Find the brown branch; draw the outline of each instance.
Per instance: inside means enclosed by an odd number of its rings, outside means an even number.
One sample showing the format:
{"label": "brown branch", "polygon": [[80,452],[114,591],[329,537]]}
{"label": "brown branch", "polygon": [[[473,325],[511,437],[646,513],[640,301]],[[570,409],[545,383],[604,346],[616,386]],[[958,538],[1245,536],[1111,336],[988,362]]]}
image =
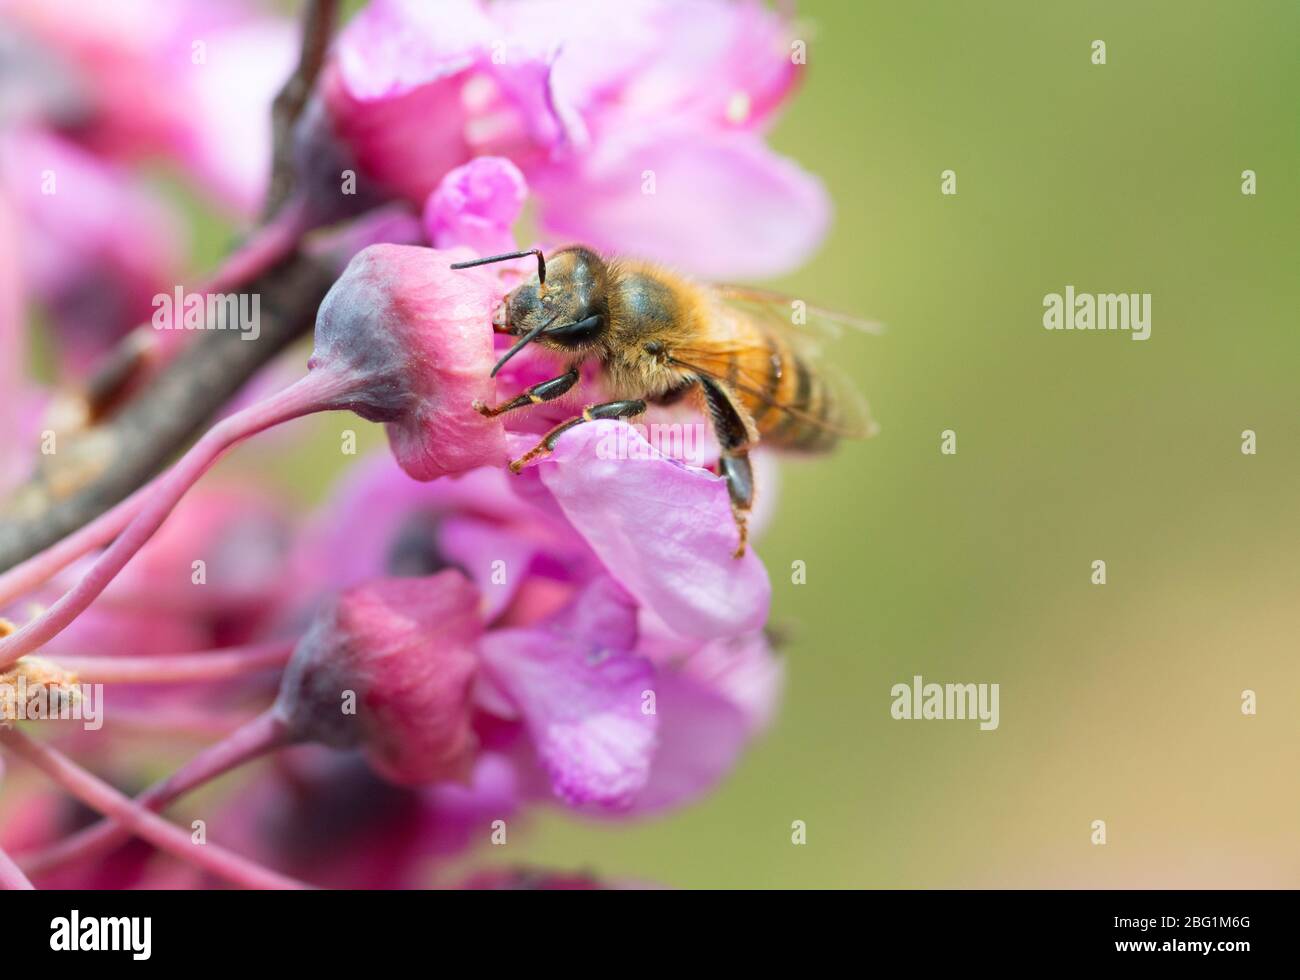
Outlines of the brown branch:
{"label": "brown branch", "polygon": [[[110,355],[79,400],[73,430],[57,434],[56,453],[41,458],[35,475],[0,510],[0,570],[14,566],[92,520],[148,481],[190,441],[262,365],[311,328],[317,308],[333,278],[327,267],[296,254],[241,291],[261,294],[260,338],[248,341],[236,330],[208,330],[148,380],[153,341],[146,327],[137,330]],[[264,214],[273,216],[293,189],[293,129],[311,94],[324,62],[338,14],[338,0],[307,0],[303,16],[299,63],[274,101],[272,112],[274,142],[272,171]]]}
{"label": "brown branch", "polygon": [[272,106],[273,146],[272,172],[262,220],[268,220],[287,199],[292,189],[294,171],[293,160],[293,137],[295,124],[306,105],[321,70],[337,18],[338,0],[308,0],[303,12],[299,63],[278,94]]}
{"label": "brown branch", "polygon": [[211,418],[263,364],[311,329],[317,309],[334,278],[331,268],[298,255],[248,287],[261,297],[260,335],[254,341],[237,329],[213,329],[205,331],[103,424],[79,432],[57,435],[56,453],[43,457],[36,475],[16,493],[6,511],[12,518],[0,521],[0,570],[6,569],[46,548],[110,508],[149,480],[200,432]]}

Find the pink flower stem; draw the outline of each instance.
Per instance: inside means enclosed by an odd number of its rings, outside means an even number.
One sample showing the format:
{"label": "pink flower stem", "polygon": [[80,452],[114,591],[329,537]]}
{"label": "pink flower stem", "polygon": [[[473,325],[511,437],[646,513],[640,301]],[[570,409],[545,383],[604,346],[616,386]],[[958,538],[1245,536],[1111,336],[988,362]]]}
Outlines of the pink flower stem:
{"label": "pink flower stem", "polygon": [[298,196],[287,201],[268,222],[255,230],[246,241],[225,259],[217,270],[201,286],[199,291],[208,294],[232,292],[249,285],[257,278],[292,254],[311,225],[304,197]]}
{"label": "pink flower stem", "polygon": [[56,656],[57,665],[75,673],[79,681],[91,683],[176,683],[224,680],[270,667],[281,666],[288,660],[295,646],[293,639],[204,652],[159,656],[131,657],[95,656]]}
{"label": "pink flower stem", "polygon": [[246,712],[237,713],[218,710],[206,710],[187,705],[181,706],[161,706],[154,704],[145,709],[117,708],[114,713],[115,731],[128,735],[165,735],[204,741],[224,737],[251,720]]}
{"label": "pink flower stem", "polygon": [[214,844],[199,845],[192,842],[190,835],[114,789],[50,746],[34,741],[15,728],[0,729],[0,744],[30,763],[87,806],[117,821],[134,833],[181,860],[243,887],[262,889],[291,889],[308,887],[303,883],[278,873]]}
{"label": "pink flower stem", "polygon": [[[134,801],[137,806],[152,812],[160,811],[175,800],[241,765],[293,742],[285,723],[271,711],[267,711],[198,755],[170,776],[150,787]],[[86,828],[23,860],[23,866],[28,874],[44,874],[76,861],[89,861],[112,850],[132,835],[132,829],[109,819]]]}
{"label": "pink flower stem", "polygon": [[101,555],[78,583],[43,613],[0,642],[0,670],[51,640],[76,619],[99,595],[160,526],[188,489],[234,444],[269,427],[310,413],[337,407],[332,399],[345,395],[355,381],[324,369],[313,371],[281,392],[223,419],[210,429],[173,467],[147,488],[148,496],[128,526]]}
{"label": "pink flower stem", "polygon": [[142,488],[97,518],[43,551],[0,574],[0,608],[8,605],[18,597],[37,588],[68,565],[88,553],[106,545],[128,525],[146,498],[151,484]]}
{"label": "pink flower stem", "polygon": [[0,847],[0,890],[31,890],[35,887],[4,849]]}

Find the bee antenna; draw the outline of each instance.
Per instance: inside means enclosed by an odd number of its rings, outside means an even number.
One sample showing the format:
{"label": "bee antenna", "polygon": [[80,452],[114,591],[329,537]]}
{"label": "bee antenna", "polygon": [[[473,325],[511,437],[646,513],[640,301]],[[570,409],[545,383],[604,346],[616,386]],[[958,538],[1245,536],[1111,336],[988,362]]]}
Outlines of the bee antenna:
{"label": "bee antenna", "polygon": [[533,255],[537,256],[539,284],[545,285],[546,269],[544,256],[541,248],[534,248],[510,253],[506,253],[453,264],[449,267],[454,270],[459,270]]}

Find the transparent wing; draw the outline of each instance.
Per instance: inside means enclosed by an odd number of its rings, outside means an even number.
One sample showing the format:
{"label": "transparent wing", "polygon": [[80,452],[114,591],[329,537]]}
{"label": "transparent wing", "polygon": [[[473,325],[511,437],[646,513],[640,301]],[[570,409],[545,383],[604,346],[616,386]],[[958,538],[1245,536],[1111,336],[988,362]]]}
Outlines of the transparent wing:
{"label": "transparent wing", "polygon": [[[811,314],[796,324],[794,299],[783,294],[730,286],[713,287],[718,303],[722,330],[689,346],[674,346],[672,357],[682,367],[710,377],[770,409],[845,438],[868,438],[878,430],[867,402],[853,381],[829,362],[842,326],[859,326],[863,330],[872,328],[869,321],[810,307],[803,310]],[[756,342],[753,330],[725,327],[739,317],[758,325],[761,332],[778,335],[788,351],[799,358],[829,392],[834,409],[832,414],[811,414],[803,405],[780,401],[767,393],[769,382],[769,348]]]}
{"label": "transparent wing", "polygon": [[785,327],[788,331],[824,341],[840,339],[846,330],[875,335],[884,333],[884,326],[877,322],[832,309],[808,303],[803,299],[784,293],[752,287],[729,284],[715,284],[710,287],[716,296],[730,307],[746,313],[765,323],[772,323]]}

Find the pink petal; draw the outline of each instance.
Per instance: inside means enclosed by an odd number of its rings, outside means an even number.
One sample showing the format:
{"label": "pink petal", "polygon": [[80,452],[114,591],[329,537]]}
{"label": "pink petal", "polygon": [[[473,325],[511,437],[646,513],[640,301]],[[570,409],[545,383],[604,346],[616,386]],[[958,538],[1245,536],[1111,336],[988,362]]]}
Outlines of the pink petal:
{"label": "pink petal", "polygon": [[653,684],[660,737],[649,779],[632,804],[633,811],[639,814],[655,812],[692,801],[712,789],[732,771],[750,736],[744,712],[721,694],[684,675],[661,669]]}
{"label": "pink petal", "polygon": [[[336,590],[393,574],[392,559],[400,537],[417,527],[429,530],[430,546],[435,547],[434,528],[448,514],[461,514],[504,523],[516,516],[528,517],[534,510],[521,504],[508,485],[508,474],[496,467],[476,469],[460,476],[421,483],[407,474],[388,452],[379,452],[362,459],[343,475],[305,533],[295,564],[297,577],[319,586]],[[365,527],[365,534],[357,534],[358,527]]]}
{"label": "pink petal", "polygon": [[483,613],[486,622],[495,619],[510,603],[528,575],[538,546],[511,526],[468,516],[453,516],[447,518],[438,529],[438,549],[447,559],[468,574],[478,586],[484,602]]}
{"label": "pink petal", "polygon": [[[627,459],[612,458],[604,447],[617,442],[622,422],[600,421],[575,427],[559,439],[554,454],[535,465],[541,482],[568,519],[620,584],[682,636],[706,639],[754,631],[766,623],[771,589],[765,569],[751,549],[739,560],[732,558],[737,539],[725,481],[708,472],[662,457],[632,430],[625,438],[640,441],[644,450]],[[514,436],[514,445],[531,444],[531,438]]]}
{"label": "pink petal", "polygon": [[495,33],[480,4],[471,0],[448,0],[433,5],[419,0],[373,0],[351,21],[338,38],[321,84],[332,137],[349,152],[364,179],[379,185],[358,190],[398,196],[422,204],[448,171],[474,156],[466,126],[470,118],[463,89],[473,66],[485,59]]}
{"label": "pink petal", "polygon": [[357,100],[370,101],[398,97],[470,67],[497,34],[477,0],[440,0],[435,4],[422,0],[371,0],[346,26],[335,42],[334,51],[344,85]]}
{"label": "pink petal", "polygon": [[185,64],[181,68],[193,94],[186,115],[193,123],[178,147],[182,157],[202,182],[243,215],[251,216],[263,205],[271,169],[272,147],[270,113],[273,100],[297,63],[299,32],[296,24],[282,19],[252,18],[199,36],[206,42],[205,62],[199,65]]}
{"label": "pink petal", "polygon": [[[320,84],[328,118],[328,133],[309,133],[308,146],[342,147],[341,159],[358,172],[357,196],[377,200],[393,195],[414,203],[422,203],[448,171],[472,157],[472,149],[464,130],[468,117],[462,102],[463,77],[455,76],[374,101],[360,100],[345,87],[335,64],[327,65]],[[332,174],[322,177],[334,185],[320,191],[332,195],[329,205],[337,205],[337,182],[342,179]],[[316,156],[326,156],[325,150],[312,149]]]}
{"label": "pink petal", "polygon": [[720,280],[775,276],[803,265],[820,243],[829,225],[830,207],[822,182],[767,148],[756,134],[683,127],[669,123],[641,130],[621,142],[606,140],[599,150],[529,176],[542,204],[541,221],[546,232],[555,239],[581,241],[600,250],[624,253],[664,262],[698,276]]}
{"label": "pink petal", "polygon": [[789,94],[799,76],[799,67],[794,63],[790,43],[794,35],[790,23],[760,3],[711,1],[669,5],[658,12],[663,39],[653,63],[647,66],[636,81],[636,91],[646,99],[645,110],[653,110],[655,100],[673,108],[675,119],[690,114],[719,127],[754,128],[767,121]]}
{"label": "pink petal", "polygon": [[480,157],[448,173],[426,203],[423,222],[429,239],[438,249],[465,246],[482,255],[497,254],[515,249],[512,227],[518,218],[527,195],[527,185],[520,170],[508,160],[498,157]]}
{"label": "pink petal", "polygon": [[[581,806],[581,801],[569,801],[594,816],[645,816],[690,803],[716,788],[734,769],[754,733],[743,709],[718,690],[682,672],[666,667],[657,670],[649,689],[654,695],[653,705],[658,722],[658,737],[648,778],[630,802],[615,814],[595,806]],[[531,778],[528,760],[518,761],[521,783],[526,787]]]}
{"label": "pink petal", "polygon": [[467,849],[480,840],[483,828],[490,827],[493,821],[513,817],[518,805],[518,790],[516,773],[509,760],[497,753],[483,752],[477,759],[468,785],[442,783],[424,790],[429,809],[422,842],[429,851],[441,855],[450,855]]}
{"label": "pink petal", "polygon": [[747,733],[756,734],[767,728],[774,716],[779,702],[784,680],[784,660],[773,652],[763,632],[759,632],[713,641],[685,657],[680,668],[684,675],[725,698],[742,711]]}
{"label": "pink petal", "polygon": [[658,0],[622,0],[618,3],[576,3],[571,0],[508,0],[491,8],[507,37],[508,49],[537,57],[556,50],[554,83],[558,97],[600,130],[611,131],[665,118],[690,119],[718,126],[756,126],[764,122],[787,95],[799,72],[791,56],[789,23],[760,3],[711,0],[663,3]]}
{"label": "pink petal", "polygon": [[598,579],[563,613],[541,627],[493,631],[479,644],[483,663],[499,691],[515,703],[532,738],[539,761],[549,775],[555,794],[570,804],[617,808],[627,806],[645,784],[655,750],[657,718],[643,711],[643,694],[653,687],[653,670],[649,663],[629,651],[635,636],[635,611],[627,597],[609,579]]}

